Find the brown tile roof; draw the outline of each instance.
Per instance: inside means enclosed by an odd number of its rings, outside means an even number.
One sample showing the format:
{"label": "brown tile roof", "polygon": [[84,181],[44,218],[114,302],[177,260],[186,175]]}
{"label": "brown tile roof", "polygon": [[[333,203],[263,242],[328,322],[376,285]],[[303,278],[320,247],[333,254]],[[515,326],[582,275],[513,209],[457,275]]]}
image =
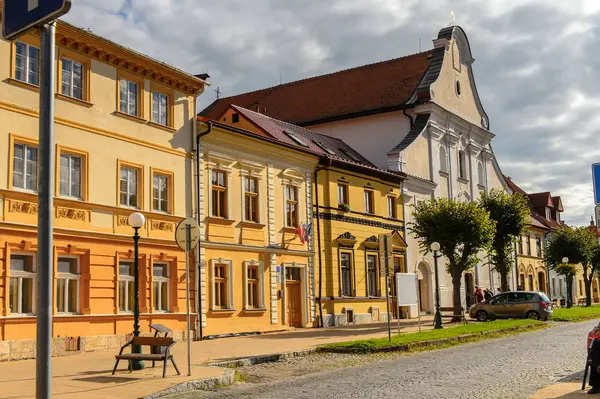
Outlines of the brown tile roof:
{"label": "brown tile roof", "polygon": [[509,188],[514,192],[515,192],[519,193],[523,195],[527,195],[528,194],[517,185],[512,180],[510,176],[503,176]]}
{"label": "brown tile roof", "polygon": [[560,196],[553,196],[551,198],[554,208],[560,212],[564,211],[563,204],[562,206],[562,201]]}
{"label": "brown tile roof", "polygon": [[429,68],[432,55],[435,49],[403,57],[297,81],[239,95],[218,99],[199,114],[213,120],[217,118],[232,104],[260,112],[281,120],[300,125],[305,125],[348,117],[403,108],[416,91]]}
{"label": "brown tile roof", "polygon": [[547,207],[554,208],[554,204],[552,202],[550,192],[543,192],[539,193],[527,194],[532,204],[535,208]]}

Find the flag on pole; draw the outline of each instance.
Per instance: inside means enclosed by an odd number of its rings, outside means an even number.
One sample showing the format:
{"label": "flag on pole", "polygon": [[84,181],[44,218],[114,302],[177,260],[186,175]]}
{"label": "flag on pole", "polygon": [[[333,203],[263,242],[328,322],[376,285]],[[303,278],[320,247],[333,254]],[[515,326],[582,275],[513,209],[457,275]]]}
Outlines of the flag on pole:
{"label": "flag on pole", "polygon": [[305,237],[304,241],[308,244],[310,245],[310,241],[311,237],[312,229],[313,224],[307,222],[304,229]]}
{"label": "flag on pole", "polygon": [[305,241],[304,240],[305,236],[304,235],[304,224],[302,223],[300,223],[297,229],[297,233],[302,243],[303,245]]}

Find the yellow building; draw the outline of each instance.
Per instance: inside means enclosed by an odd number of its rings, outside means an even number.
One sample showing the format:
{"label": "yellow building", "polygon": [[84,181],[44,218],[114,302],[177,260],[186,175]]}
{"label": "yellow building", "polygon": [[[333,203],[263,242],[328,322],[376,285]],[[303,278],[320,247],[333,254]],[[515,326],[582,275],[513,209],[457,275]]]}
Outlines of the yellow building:
{"label": "yellow building", "polygon": [[[225,181],[234,176],[225,201],[233,200],[233,218],[223,214],[219,220],[205,215],[208,240],[202,253],[208,268],[208,302],[216,300],[210,289],[219,292],[214,265],[210,264],[212,256],[218,256],[216,249],[225,248],[220,242],[228,240],[234,270],[242,270],[238,275],[245,276],[244,263],[254,259],[248,249],[248,245],[266,245],[265,255],[255,260],[264,264],[265,278],[270,276],[270,285],[261,282],[261,287],[270,288],[270,319],[255,316],[256,328],[280,329],[295,326],[318,325],[321,314],[325,325],[335,325],[384,319],[385,307],[385,280],[382,276],[377,256],[379,234],[396,231],[389,245],[394,244],[396,272],[406,272],[404,267],[403,210],[399,198],[402,176],[378,169],[343,141],[301,128],[237,106],[230,106],[218,119],[216,126],[243,134],[254,133],[256,141],[277,142],[280,148],[271,146],[276,153],[261,154],[261,145],[212,132],[204,138],[205,161],[212,157],[205,147],[217,144],[213,140],[220,140],[220,147],[215,148],[214,160],[207,165],[204,180],[208,182],[210,167],[221,170],[231,164],[227,177],[213,176],[212,182]],[[305,250],[298,241],[297,223],[289,223],[287,186],[290,180],[285,173],[296,173],[299,197],[300,214],[292,219],[310,225],[311,238]],[[217,331],[242,329],[249,331],[249,317],[238,310],[217,313],[208,306],[207,327],[212,332],[211,324],[224,323]],[[246,188],[238,186],[252,172],[258,179],[258,211],[247,210]],[[301,291],[296,300],[292,300],[288,269],[293,262],[300,266]],[[213,204],[220,194],[219,188],[209,196],[213,203],[203,207],[214,213],[221,209]],[[300,303],[302,320],[293,321],[294,303]],[[259,226],[242,220],[256,213]],[[248,296],[244,293],[235,306],[237,310]],[[273,198],[261,199],[261,192],[272,193]],[[243,281],[239,278],[230,284],[235,289]],[[297,156],[282,147],[295,147]],[[286,272],[278,278],[277,269]],[[230,196],[230,191],[241,195]],[[316,209],[321,217],[316,219]],[[259,237],[253,238],[258,229]]]}
{"label": "yellow building", "polygon": [[[133,230],[128,224],[128,216],[135,211],[143,212],[147,223],[140,231],[140,299],[142,332],[149,332],[148,323],[161,323],[181,334],[185,326],[185,258],[173,240],[175,225],[181,218],[192,215],[192,157],[196,98],[204,89],[205,81],[60,20],[57,25],[57,67],[55,135],[56,160],[54,214],[54,264],[53,335],[56,339],[56,350],[90,350],[117,345],[132,330],[133,260]],[[36,291],[37,253],[38,183],[39,35],[31,34],[12,42],[0,41],[0,151],[6,155],[0,169],[0,360],[32,357],[35,337]]]}

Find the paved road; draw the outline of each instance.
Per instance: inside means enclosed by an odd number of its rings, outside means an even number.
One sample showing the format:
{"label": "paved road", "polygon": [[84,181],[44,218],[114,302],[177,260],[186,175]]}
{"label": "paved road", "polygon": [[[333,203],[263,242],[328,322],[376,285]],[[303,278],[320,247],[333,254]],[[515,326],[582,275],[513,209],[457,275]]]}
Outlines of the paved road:
{"label": "paved road", "polygon": [[189,394],[184,398],[330,398],[334,399],[351,398],[526,398],[535,391],[564,377],[581,371],[585,360],[585,336],[598,321],[591,321],[582,323],[561,325],[545,330],[470,344],[464,346],[400,357],[391,360],[379,361],[357,367],[340,369],[272,383],[242,384],[212,392],[200,392]]}

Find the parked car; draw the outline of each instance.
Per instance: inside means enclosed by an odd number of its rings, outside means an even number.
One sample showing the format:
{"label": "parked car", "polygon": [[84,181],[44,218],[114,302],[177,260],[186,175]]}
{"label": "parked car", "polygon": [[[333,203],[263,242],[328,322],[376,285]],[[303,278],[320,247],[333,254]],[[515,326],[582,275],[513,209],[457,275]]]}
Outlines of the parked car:
{"label": "parked car", "polygon": [[543,292],[523,291],[516,291],[514,292],[507,292],[494,296],[488,301],[481,302],[474,305],[469,309],[469,313],[470,317],[482,321],[499,318],[526,318],[538,320],[546,320],[552,316],[552,305],[550,300]]}

